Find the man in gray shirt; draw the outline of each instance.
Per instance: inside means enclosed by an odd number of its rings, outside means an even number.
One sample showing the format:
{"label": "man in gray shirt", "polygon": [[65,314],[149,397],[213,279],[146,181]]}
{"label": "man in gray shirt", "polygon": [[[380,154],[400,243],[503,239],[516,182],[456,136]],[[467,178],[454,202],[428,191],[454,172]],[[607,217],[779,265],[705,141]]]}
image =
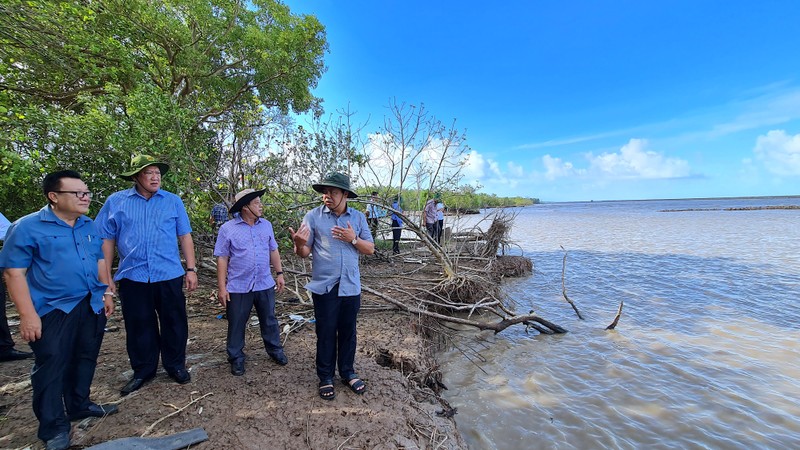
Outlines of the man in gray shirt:
{"label": "man in gray shirt", "polygon": [[303,259],[313,253],[312,280],[304,287],[312,293],[317,339],[316,368],[319,379],[319,396],[326,400],[333,400],[335,396],[333,380],[337,363],[342,382],[358,395],[366,392],[366,384],[355,374],[354,365],[356,346],[356,321],[361,302],[361,290],[359,264],[359,254],[374,254],[374,243],[364,213],[347,206],[347,199],[358,197],[350,186],[349,176],[333,172],[312,188],[322,194],[323,205],[313,209],[306,214],[300,227],[296,232],[290,227],[295,253]]}

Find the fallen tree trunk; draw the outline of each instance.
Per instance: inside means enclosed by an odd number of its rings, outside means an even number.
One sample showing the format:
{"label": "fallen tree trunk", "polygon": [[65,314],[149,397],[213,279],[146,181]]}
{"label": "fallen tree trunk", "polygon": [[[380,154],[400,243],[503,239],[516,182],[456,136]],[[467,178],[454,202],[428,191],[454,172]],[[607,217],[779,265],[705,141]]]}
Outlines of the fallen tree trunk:
{"label": "fallen tree trunk", "polygon": [[491,330],[497,333],[504,330],[510,326],[521,323],[526,324],[533,322],[540,324],[548,329],[553,333],[559,334],[568,332],[567,330],[534,314],[516,315],[504,318],[498,322],[486,322],[450,316],[443,314],[407,305],[402,302],[382,293],[368,287],[362,285],[362,290],[367,292],[404,310],[412,313],[427,316],[438,320],[470,326],[483,330]]}

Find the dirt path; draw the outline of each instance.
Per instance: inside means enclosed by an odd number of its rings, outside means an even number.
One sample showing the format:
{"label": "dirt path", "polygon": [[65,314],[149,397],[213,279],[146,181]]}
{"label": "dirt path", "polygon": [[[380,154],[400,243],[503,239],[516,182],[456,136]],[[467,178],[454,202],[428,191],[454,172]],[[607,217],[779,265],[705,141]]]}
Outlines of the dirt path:
{"label": "dirt path", "polygon": [[[337,380],[335,401],[319,399],[314,368],[315,340],[313,324],[306,324],[289,334],[285,347],[290,364],[281,368],[268,358],[259,339],[257,326],[248,327],[246,350],[248,358],[245,376],[235,377],[230,374],[225,352],[226,320],[215,318],[221,311],[207,290],[190,296],[188,303],[190,337],[186,354],[193,382],[178,386],[161,371],[155,379],[139,391],[127,397],[120,397],[119,391],[131,374],[125,350],[125,332],[120,313],[116,312],[108,327],[118,327],[118,331],[106,332],[92,389],[92,399],[98,403],[118,402],[120,413],[103,419],[87,419],[73,425],[72,448],[81,448],[118,438],[143,435],[160,436],[198,427],[205,429],[210,440],[193,448],[216,449],[243,448],[332,449],[465,448],[452,420],[435,415],[442,408],[429,389],[420,388],[411,382],[414,370],[433,366],[430,345],[415,333],[414,317],[394,312],[369,309],[380,305],[365,299],[358,326],[359,338],[356,369],[369,385],[364,396],[356,396]],[[37,422],[32,412],[29,376],[32,360],[0,363],[0,448],[43,448],[36,436]],[[278,312],[283,317],[290,312],[310,317],[310,306],[279,302]],[[27,348],[14,336],[19,349]],[[9,314],[13,316],[16,311],[9,305]]]}

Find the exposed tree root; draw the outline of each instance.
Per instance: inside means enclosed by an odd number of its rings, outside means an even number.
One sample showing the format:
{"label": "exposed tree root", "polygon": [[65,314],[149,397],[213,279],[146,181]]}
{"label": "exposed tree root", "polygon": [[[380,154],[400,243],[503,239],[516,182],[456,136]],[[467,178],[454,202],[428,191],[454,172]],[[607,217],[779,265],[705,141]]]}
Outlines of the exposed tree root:
{"label": "exposed tree root", "polygon": [[474,327],[481,330],[491,330],[498,333],[515,324],[535,322],[549,329],[554,333],[566,333],[567,330],[534,314],[507,316],[502,315],[496,310],[490,311],[504,318],[498,322],[488,322],[480,321],[447,315],[419,308],[415,306],[407,305],[400,301],[366,286],[361,286],[363,290],[396,306],[406,311],[416,314],[427,316],[441,321],[460,324]]}

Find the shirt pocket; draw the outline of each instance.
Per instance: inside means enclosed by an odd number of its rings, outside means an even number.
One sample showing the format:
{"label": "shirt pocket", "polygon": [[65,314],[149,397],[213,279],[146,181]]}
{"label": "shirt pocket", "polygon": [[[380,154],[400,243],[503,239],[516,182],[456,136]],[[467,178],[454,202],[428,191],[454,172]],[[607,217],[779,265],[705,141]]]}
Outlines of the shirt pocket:
{"label": "shirt pocket", "polygon": [[161,231],[165,234],[173,236],[177,236],[177,222],[178,215],[173,211],[164,211],[160,218],[158,226]]}
{"label": "shirt pocket", "polygon": [[[76,255],[76,246],[71,233],[48,233],[43,239],[37,250],[40,258],[47,263],[51,263],[62,262]],[[81,250],[77,254],[82,256],[86,250]],[[85,249],[86,245],[81,244]]]}
{"label": "shirt pocket", "polygon": [[271,240],[269,236],[267,235],[260,235],[257,240],[259,245],[261,246],[263,251],[269,253],[270,249],[269,248]]}
{"label": "shirt pocket", "polygon": [[84,252],[87,259],[98,260],[104,258],[102,251],[102,240],[98,234],[94,233],[90,233],[85,236],[83,240],[84,248]]}

